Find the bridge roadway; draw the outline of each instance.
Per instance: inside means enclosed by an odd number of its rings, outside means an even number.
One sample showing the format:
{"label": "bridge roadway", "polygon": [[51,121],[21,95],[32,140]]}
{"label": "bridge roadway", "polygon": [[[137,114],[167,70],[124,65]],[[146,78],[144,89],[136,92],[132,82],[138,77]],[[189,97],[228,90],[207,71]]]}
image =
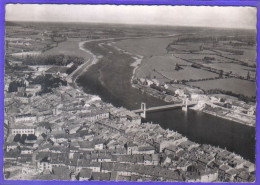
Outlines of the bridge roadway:
{"label": "bridge roadway", "polygon": [[[175,104],[167,105],[152,107],[146,109],[146,112],[159,110],[168,109],[180,107],[185,106],[185,104],[181,103],[179,104]],[[197,102],[189,102],[191,103],[187,103],[188,108],[189,107],[197,104]],[[133,112],[138,113],[140,113],[144,111],[141,109],[136,109],[138,110],[133,110]]]}

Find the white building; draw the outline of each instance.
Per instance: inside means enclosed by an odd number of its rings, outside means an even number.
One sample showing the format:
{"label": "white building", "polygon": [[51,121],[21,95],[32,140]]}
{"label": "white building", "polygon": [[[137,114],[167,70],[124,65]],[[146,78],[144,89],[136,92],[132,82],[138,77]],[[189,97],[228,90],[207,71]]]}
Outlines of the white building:
{"label": "white building", "polygon": [[19,115],[14,118],[14,122],[16,123],[27,122],[36,122],[37,121],[37,117],[33,115],[29,114],[22,114],[24,115]]}
{"label": "white building", "polygon": [[28,135],[31,134],[35,134],[35,129],[34,127],[22,126],[17,127],[19,126],[12,128],[11,129],[11,133],[14,135],[19,134],[23,135],[24,134]]}

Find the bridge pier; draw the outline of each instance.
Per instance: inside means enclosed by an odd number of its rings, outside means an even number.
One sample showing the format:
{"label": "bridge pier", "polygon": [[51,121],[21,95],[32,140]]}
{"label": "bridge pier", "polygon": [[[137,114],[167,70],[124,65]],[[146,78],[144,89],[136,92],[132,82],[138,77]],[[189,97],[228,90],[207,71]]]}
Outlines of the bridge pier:
{"label": "bridge pier", "polygon": [[146,103],[141,103],[141,107],[142,113],[140,114],[142,118],[146,118]]}
{"label": "bridge pier", "polygon": [[187,112],[188,110],[187,102],[188,100],[186,97],[186,100],[183,100],[183,104],[185,104],[185,106],[182,106],[182,111],[183,111]]}

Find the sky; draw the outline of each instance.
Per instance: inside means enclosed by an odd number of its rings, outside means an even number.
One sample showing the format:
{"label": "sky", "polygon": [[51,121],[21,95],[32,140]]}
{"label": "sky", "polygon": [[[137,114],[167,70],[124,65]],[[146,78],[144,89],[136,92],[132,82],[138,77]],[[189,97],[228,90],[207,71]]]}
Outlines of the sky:
{"label": "sky", "polygon": [[239,28],[252,29],[256,29],[256,8],[252,7],[240,7],[196,6],[151,6],[129,5],[70,5],[62,4],[64,5],[52,4],[8,4],[6,7],[6,21],[20,21],[55,22],[79,22],[102,23],[134,24],[162,25],[177,26],[188,26],[211,27]]}

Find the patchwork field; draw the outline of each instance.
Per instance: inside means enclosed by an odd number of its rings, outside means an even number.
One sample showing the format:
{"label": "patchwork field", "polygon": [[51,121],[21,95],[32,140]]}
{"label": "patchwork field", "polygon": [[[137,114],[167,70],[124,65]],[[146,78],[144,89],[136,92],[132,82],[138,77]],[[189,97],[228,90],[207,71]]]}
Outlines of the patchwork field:
{"label": "patchwork field", "polygon": [[186,54],[173,54],[177,57],[188,60],[192,62],[199,63],[206,63],[203,59],[206,57],[214,57],[214,60],[210,60],[211,63],[219,63],[217,62],[225,63],[229,63],[233,61],[233,60],[222,57],[215,54],[210,54],[205,51],[202,55],[201,51],[200,53]]}
{"label": "patchwork field", "polygon": [[194,82],[189,82],[188,84],[193,86],[200,87],[200,88],[205,90],[216,89],[221,89],[227,91],[232,91],[233,93],[242,94],[246,96],[256,96],[256,83],[254,82],[243,80],[231,78],[232,79],[223,79],[213,80]]}
{"label": "patchwork field", "polygon": [[223,70],[224,72],[228,72],[232,71],[233,74],[236,74],[240,76],[247,77],[248,71],[250,74],[251,78],[254,78],[256,73],[256,69],[255,68],[251,68],[246,66],[242,66],[234,63],[214,63],[210,64],[211,63],[207,64],[204,64],[204,66],[206,66],[216,69]]}
{"label": "patchwork field", "polygon": [[[136,77],[139,78],[154,78],[154,77],[160,81],[166,82],[164,81],[179,80],[201,79],[209,78],[213,78],[218,76],[217,74],[203,70],[191,67],[189,62],[187,62],[174,56],[167,55],[165,56],[156,56],[149,58],[147,58],[143,60],[141,65],[140,66],[136,71]],[[180,65],[182,69],[177,71],[175,68],[176,64]]]}
{"label": "patchwork field", "polygon": [[235,59],[246,62],[249,64],[254,64],[256,63],[256,59],[257,53],[255,49],[243,49],[244,53],[243,55],[229,55],[229,57]]}

